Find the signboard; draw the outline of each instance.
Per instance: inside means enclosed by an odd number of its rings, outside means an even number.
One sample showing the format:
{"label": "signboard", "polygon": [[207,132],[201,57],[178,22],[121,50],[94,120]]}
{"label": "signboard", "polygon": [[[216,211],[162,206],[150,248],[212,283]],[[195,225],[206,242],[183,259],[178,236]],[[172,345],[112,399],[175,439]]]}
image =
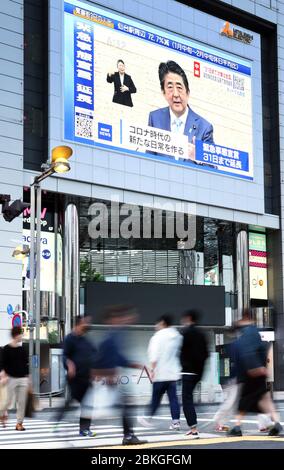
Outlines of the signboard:
{"label": "signboard", "polygon": [[13,315],[14,311],[14,309],[12,305],[10,304],[8,304],[7,307],[7,311],[8,315]]}
{"label": "signboard", "polygon": [[223,26],[220,32],[220,34],[232,39],[235,39],[246,44],[250,44],[253,40],[253,35],[250,34],[242,30],[238,29],[233,26],[232,27],[228,21],[226,21]]}
{"label": "signboard", "polygon": [[267,263],[266,240],[266,235],[259,233],[255,233],[249,232],[249,266],[250,288],[250,298],[255,299],[268,299],[267,284]]}
{"label": "signboard", "polygon": [[[212,47],[176,35],[95,6],[74,0],[64,3],[64,136],[66,140],[167,162],[252,180],[253,174],[252,100],[252,69],[250,61]],[[162,65],[158,74],[160,63],[174,62],[178,67],[172,78]]]}
{"label": "signboard", "polygon": [[[40,277],[40,290],[55,292],[55,233],[41,232],[41,248]],[[30,256],[28,256],[23,259],[23,271],[22,275],[23,279],[23,290],[30,290]],[[23,229],[23,243],[30,246],[30,230]]]}
{"label": "signboard", "polygon": [[13,315],[12,322],[12,327],[21,327],[22,325],[22,319],[20,314],[18,313],[17,313]]}

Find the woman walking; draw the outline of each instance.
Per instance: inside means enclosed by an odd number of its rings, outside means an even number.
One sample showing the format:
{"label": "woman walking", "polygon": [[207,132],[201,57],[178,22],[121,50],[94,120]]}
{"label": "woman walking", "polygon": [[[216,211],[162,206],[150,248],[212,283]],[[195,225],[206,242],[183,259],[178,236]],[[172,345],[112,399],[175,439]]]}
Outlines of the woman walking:
{"label": "woman walking", "polygon": [[24,420],[29,384],[29,369],[28,364],[29,360],[27,351],[23,347],[22,342],[23,332],[21,327],[13,327],[11,331],[12,341],[3,348],[2,359],[2,373],[7,379],[7,398],[6,403],[3,404],[0,411],[0,416],[4,425],[6,413],[13,399],[15,398],[17,414],[17,418],[16,431],[24,431],[23,420]]}

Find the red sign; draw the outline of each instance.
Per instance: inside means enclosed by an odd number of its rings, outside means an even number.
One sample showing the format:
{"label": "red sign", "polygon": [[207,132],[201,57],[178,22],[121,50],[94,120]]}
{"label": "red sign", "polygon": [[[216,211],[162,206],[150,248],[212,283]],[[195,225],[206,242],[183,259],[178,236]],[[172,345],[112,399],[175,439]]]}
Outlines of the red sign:
{"label": "red sign", "polygon": [[194,61],[194,76],[200,78],[200,62]]}

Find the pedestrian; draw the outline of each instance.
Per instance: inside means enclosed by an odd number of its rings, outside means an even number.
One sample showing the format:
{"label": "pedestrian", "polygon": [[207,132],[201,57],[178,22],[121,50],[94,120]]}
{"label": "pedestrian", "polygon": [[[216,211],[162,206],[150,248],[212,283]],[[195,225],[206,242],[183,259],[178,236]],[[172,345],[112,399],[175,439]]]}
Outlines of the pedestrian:
{"label": "pedestrian", "polygon": [[[173,327],[173,318],[169,315],[162,315],[157,321],[155,326],[156,332],[150,340],[148,347],[148,356],[150,364],[150,375],[153,385],[151,402],[149,408],[150,421],[152,419],[160,405],[163,396],[166,392],[169,400],[172,422],[169,429],[180,431],[180,407],[177,395],[177,382],[180,378],[181,367],[180,362],[180,352],[182,337],[175,327]],[[151,426],[151,422],[144,417],[138,417],[139,423],[146,427]]]}
{"label": "pedestrian", "polygon": [[279,435],[282,430],[282,427],[279,421],[279,416],[276,410],[269,391],[267,389],[266,379],[268,375],[267,366],[267,348],[262,341],[259,333],[251,317],[249,310],[245,310],[242,319],[238,323],[241,334],[237,342],[237,356],[239,375],[239,381],[242,385],[238,407],[238,413],[236,417],[236,426],[229,430],[228,436],[242,436],[241,425],[242,420],[246,413],[263,413],[271,416],[274,424],[269,430],[268,435],[273,436]]}
{"label": "pedestrian", "polygon": [[[230,417],[235,415],[237,410],[239,399],[242,387],[242,381],[238,380],[239,376],[237,356],[237,339],[236,335],[237,329],[236,327],[232,327],[229,334],[230,334],[234,340],[224,346],[227,356],[230,361],[230,373],[226,381],[223,386],[224,400],[222,404],[215,414],[213,419],[215,423],[215,430],[219,432],[228,432],[230,429],[229,425],[225,424],[225,423]],[[269,427],[273,426],[271,419],[268,415],[262,414],[258,414],[257,418],[258,420],[258,430],[261,432],[269,431]]]}
{"label": "pedestrian", "polygon": [[[127,395],[121,391],[118,386],[120,372],[121,368],[130,368],[143,369],[143,365],[137,363],[127,358],[125,354],[127,335],[125,327],[133,323],[136,315],[132,306],[124,305],[114,305],[106,308],[104,314],[104,321],[108,328],[106,335],[100,345],[96,357],[94,373],[97,381],[102,381],[110,387],[115,387],[118,395],[117,401],[121,410],[122,423],[124,436],[122,441],[122,445],[133,445],[146,443],[148,441],[141,440],[134,434],[133,425],[133,421],[129,411]],[[93,398],[96,400],[96,391]]]}
{"label": "pedestrian", "polygon": [[197,417],[193,401],[193,393],[197,383],[201,380],[204,368],[205,362],[208,356],[207,340],[201,330],[196,327],[200,315],[198,311],[194,310],[187,310],[182,316],[181,321],[184,327],[182,331],[183,338],[180,357],[182,369],[182,402],[183,410],[189,429],[185,435],[193,439],[199,438],[199,435],[197,427]]}
{"label": "pedestrian", "polygon": [[30,385],[29,372],[29,361],[28,352],[22,344],[23,334],[22,327],[14,326],[11,331],[12,341],[3,348],[2,355],[2,364],[1,379],[2,383],[7,383],[7,390],[6,401],[3,402],[0,411],[1,420],[4,427],[7,417],[7,412],[13,400],[16,402],[16,417],[17,421],[15,430],[20,431],[25,431],[23,424],[28,393]]}
{"label": "pedestrian", "polygon": [[215,430],[219,432],[226,432],[229,430],[229,426],[225,424],[226,419],[231,416],[235,414],[237,407],[240,390],[240,385],[237,380],[238,372],[237,372],[236,349],[236,344],[237,340],[236,333],[236,328],[232,327],[228,333],[231,337],[231,342],[223,346],[227,357],[229,359],[229,374],[226,378],[225,382],[223,385],[224,400],[222,404],[215,414],[213,419],[215,424]]}
{"label": "pedestrian", "polygon": [[[81,404],[88,390],[92,384],[92,371],[95,359],[96,349],[90,340],[85,336],[90,327],[91,320],[89,316],[77,317],[72,332],[65,337],[63,345],[63,358],[64,366],[67,371],[67,381],[70,392],[70,394],[65,403],[65,405],[58,413],[56,417],[57,422],[61,421],[66,410],[73,399],[78,401]],[[97,434],[90,429],[92,412],[93,411],[89,410],[89,416],[86,416],[85,409],[83,414],[81,409],[79,424],[79,436],[93,437]]]}

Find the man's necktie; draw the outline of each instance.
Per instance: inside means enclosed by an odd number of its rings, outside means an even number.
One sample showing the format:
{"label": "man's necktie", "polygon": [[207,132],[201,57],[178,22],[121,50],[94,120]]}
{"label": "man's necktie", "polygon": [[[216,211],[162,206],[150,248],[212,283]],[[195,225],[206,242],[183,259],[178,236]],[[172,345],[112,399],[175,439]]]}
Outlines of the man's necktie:
{"label": "man's necktie", "polygon": [[176,118],[174,122],[173,120],[173,132],[180,133],[181,133],[181,131],[182,121],[178,118]]}

